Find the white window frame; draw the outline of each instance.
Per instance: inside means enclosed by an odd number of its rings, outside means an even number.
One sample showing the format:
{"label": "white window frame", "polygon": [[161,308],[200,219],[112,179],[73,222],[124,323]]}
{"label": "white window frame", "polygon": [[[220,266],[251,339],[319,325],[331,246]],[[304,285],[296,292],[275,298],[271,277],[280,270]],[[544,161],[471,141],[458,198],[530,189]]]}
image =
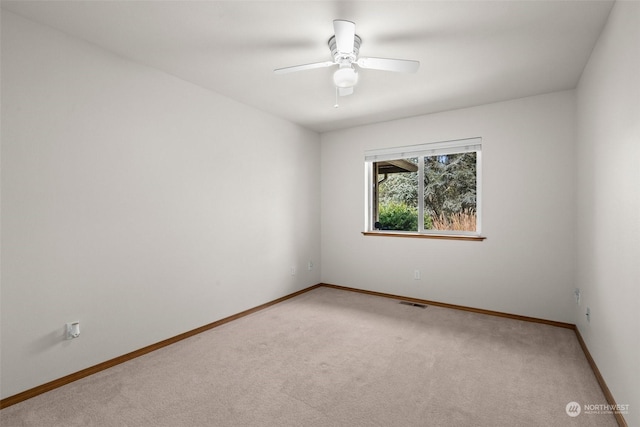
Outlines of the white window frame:
{"label": "white window frame", "polygon": [[[426,143],[416,145],[366,150],[364,154],[365,168],[365,233],[379,232],[384,235],[385,231],[375,230],[374,225],[377,219],[373,217],[375,209],[373,208],[375,187],[373,166],[375,162],[412,158],[418,158],[418,216],[423,219],[418,221],[418,232],[393,231],[393,234],[406,234],[468,236],[480,236],[482,220],[482,166],[482,138],[476,137],[474,138]],[[424,225],[424,158],[437,155],[444,155],[457,154],[467,152],[476,152],[476,231],[438,230],[425,230]]]}

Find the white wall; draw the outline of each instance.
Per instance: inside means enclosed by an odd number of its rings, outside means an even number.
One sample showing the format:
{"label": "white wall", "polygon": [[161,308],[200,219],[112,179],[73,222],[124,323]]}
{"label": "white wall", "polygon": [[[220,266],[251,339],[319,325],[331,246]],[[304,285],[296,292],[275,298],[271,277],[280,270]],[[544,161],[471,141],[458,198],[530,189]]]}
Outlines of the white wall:
{"label": "white wall", "polygon": [[[319,135],[158,71],[137,64],[96,47],[3,11],[2,16],[2,351],[1,380],[3,398],[320,282],[320,222]],[[80,320],[82,337],[71,341],[63,341],[64,323]],[[316,268],[309,273],[306,261],[313,260]],[[297,276],[290,276],[290,266],[297,266]]]}
{"label": "white wall", "polygon": [[[640,426],[640,311],[637,306],[640,301],[640,2],[618,2],[613,7],[608,21],[581,78],[577,91],[577,130],[576,134],[577,174],[577,263],[576,286],[582,289],[582,303],[576,310],[574,320],[618,404],[630,404],[630,413],[624,417],[630,426]],[[586,306],[591,308],[591,322],[587,322],[585,314]]]}
{"label": "white wall", "polygon": [[[573,241],[573,91],[568,91],[343,130],[322,134],[322,282],[572,323]],[[482,233],[488,239],[480,242],[362,236],[364,217],[364,150],[456,139],[482,136],[483,141],[482,210],[483,214]],[[414,269],[421,269],[423,280],[413,280]]]}

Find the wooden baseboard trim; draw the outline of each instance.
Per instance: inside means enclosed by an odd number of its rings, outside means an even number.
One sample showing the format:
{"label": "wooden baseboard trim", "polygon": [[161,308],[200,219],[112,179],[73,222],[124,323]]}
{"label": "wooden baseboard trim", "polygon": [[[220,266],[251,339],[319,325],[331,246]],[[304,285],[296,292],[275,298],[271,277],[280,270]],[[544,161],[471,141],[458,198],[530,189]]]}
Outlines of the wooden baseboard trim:
{"label": "wooden baseboard trim", "polygon": [[86,377],[154,351],[193,336],[274,305],[310,291],[323,285],[317,284],[304,289],[233,315],[156,343],[76,372],[6,398],[0,400],[0,409],[5,408]]}
{"label": "wooden baseboard trim", "polygon": [[[613,406],[617,406],[616,402],[596,364],[587,347],[577,327],[575,327],[574,331],[589,364],[598,382],[609,405]],[[614,416],[619,426],[620,427],[629,427],[623,415],[619,413],[614,412]]]}
{"label": "wooden baseboard trim", "polygon": [[321,286],[337,289],[384,297],[394,299],[447,308],[471,312],[512,319],[544,324],[569,329],[575,329],[575,325],[573,324],[519,315],[464,306],[433,301],[379,292],[322,283]]}

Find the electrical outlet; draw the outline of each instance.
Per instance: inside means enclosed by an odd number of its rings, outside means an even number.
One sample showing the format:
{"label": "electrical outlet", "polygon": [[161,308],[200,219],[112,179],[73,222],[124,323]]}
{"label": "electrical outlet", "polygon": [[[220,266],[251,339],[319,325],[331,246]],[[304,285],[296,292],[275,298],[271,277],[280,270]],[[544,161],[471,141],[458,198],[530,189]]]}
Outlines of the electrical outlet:
{"label": "electrical outlet", "polygon": [[590,309],[588,306],[586,309],[586,314],[587,322],[591,323],[590,322],[590,318],[591,314]]}
{"label": "electrical outlet", "polygon": [[290,274],[291,272],[291,276],[295,276],[296,274],[296,267],[291,267]]}
{"label": "electrical outlet", "polygon": [[308,262],[308,271],[311,271],[313,268],[313,263],[310,259]]}
{"label": "electrical outlet", "polygon": [[414,270],[414,280],[419,280],[421,279],[421,275],[420,270],[416,270],[418,269]]}
{"label": "electrical outlet", "polygon": [[79,321],[75,321],[77,322],[67,323],[65,326],[66,335],[66,339],[69,340],[80,337],[80,328]]}
{"label": "electrical outlet", "polygon": [[575,288],[574,294],[576,299],[576,304],[580,306],[581,302],[581,292],[580,288]]}

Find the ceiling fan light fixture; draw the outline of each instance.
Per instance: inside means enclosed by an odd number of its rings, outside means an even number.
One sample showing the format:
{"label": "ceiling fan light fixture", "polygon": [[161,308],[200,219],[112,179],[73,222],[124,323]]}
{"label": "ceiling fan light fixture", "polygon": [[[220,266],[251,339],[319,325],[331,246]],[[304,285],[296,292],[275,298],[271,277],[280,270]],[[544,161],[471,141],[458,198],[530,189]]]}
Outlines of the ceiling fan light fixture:
{"label": "ceiling fan light fixture", "polygon": [[339,69],[334,73],[333,78],[336,87],[341,88],[349,88],[355,86],[358,80],[358,74],[354,68],[350,67],[345,67]]}

